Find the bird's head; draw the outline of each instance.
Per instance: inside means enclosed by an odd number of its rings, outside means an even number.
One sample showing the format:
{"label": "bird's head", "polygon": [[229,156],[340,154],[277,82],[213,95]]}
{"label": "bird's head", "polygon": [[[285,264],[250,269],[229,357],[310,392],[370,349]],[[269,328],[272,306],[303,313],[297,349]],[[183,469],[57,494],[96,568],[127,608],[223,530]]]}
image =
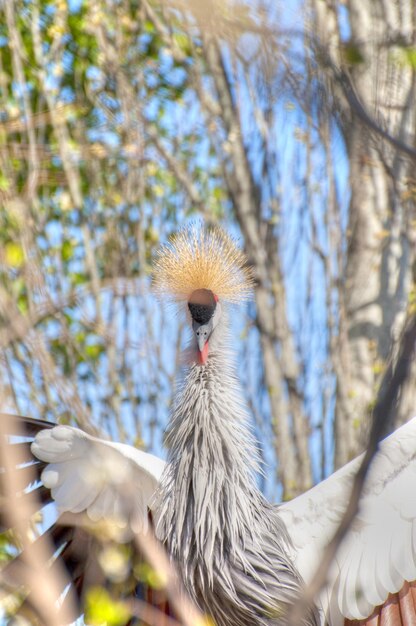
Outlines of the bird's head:
{"label": "bird's head", "polygon": [[161,295],[167,295],[179,302],[186,303],[190,315],[194,339],[196,359],[200,365],[205,365],[209,355],[210,346],[215,335],[216,329],[220,327],[223,320],[223,304],[228,302],[237,303],[245,300],[250,295],[253,282],[251,269],[247,265],[246,257],[229,235],[219,227],[207,228],[195,225],[180,231],[175,235],[159,250],[154,269],[154,288]]}
{"label": "bird's head", "polygon": [[192,320],[192,328],[195,335],[198,354],[198,360],[201,365],[205,364],[207,360],[209,351],[209,341],[212,334],[221,319],[222,308],[218,296],[208,289],[202,288],[193,291],[190,296],[188,303],[188,307]]}

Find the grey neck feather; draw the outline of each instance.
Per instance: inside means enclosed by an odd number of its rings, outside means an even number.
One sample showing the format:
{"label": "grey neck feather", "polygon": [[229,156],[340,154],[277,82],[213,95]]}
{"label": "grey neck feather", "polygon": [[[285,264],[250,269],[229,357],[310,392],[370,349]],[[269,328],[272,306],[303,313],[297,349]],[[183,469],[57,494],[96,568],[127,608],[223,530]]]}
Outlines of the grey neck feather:
{"label": "grey neck feather", "polygon": [[[174,560],[188,592],[201,609],[212,616],[218,626],[267,626],[284,624],[287,606],[298,597],[302,583],[289,557],[290,541],[285,527],[278,514],[278,510],[267,503],[256,486],[255,475],[259,468],[257,450],[247,424],[247,415],[228,347],[226,324],[222,319],[210,341],[210,354],[205,367],[191,363],[178,390],[178,394],[167,433],[168,463],[158,496],[156,531]],[[315,616],[311,615],[305,623],[315,624]]]}

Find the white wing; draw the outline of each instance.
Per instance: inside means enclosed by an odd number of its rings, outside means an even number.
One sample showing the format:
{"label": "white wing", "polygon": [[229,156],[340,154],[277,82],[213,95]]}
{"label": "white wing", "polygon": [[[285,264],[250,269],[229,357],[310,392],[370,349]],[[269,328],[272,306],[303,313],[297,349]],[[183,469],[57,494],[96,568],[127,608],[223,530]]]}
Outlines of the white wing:
{"label": "white wing", "polygon": [[[383,604],[389,593],[399,592],[405,581],[416,581],[416,417],[381,443],[380,449],[371,466],[360,503],[359,513],[353,523],[348,535],[340,547],[330,572],[327,585],[320,598],[323,610],[331,626],[338,626],[346,618],[359,620],[368,617],[376,606]],[[309,582],[314,572],[319,565],[323,550],[335,532],[348,502],[353,479],[361,461],[359,457],[304,494],[279,508],[293,541],[297,566],[305,581]]]}
{"label": "white wing", "polygon": [[165,463],[157,457],[124,444],[112,443],[91,436],[78,429],[67,426],[57,426],[51,429],[40,431],[31,446],[32,453],[39,459],[48,463],[41,475],[42,482],[51,492],[60,513],[67,512],[79,513],[85,511],[92,520],[108,519],[122,528],[129,525],[135,533],[146,529],[148,521],[148,509],[164,468]]}

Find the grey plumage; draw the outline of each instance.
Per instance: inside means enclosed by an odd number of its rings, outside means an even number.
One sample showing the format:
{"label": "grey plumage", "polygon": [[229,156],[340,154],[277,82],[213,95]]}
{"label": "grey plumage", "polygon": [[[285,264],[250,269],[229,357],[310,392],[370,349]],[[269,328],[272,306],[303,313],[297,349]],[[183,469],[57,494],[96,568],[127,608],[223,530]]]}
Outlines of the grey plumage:
{"label": "grey plumage", "polygon": [[[157,535],[163,541],[174,560],[188,592],[199,607],[213,618],[217,626],[279,626],[286,623],[285,617],[288,606],[295,601],[302,589],[302,582],[290,558],[290,539],[277,509],[266,501],[257,487],[255,478],[260,466],[255,444],[247,424],[247,417],[232,358],[225,314],[220,309],[209,343],[209,358],[204,366],[195,362],[195,339],[191,347],[183,381],[179,383],[176,401],[167,433],[168,463],[157,498]],[[317,614],[311,613],[304,624],[318,624]]]}

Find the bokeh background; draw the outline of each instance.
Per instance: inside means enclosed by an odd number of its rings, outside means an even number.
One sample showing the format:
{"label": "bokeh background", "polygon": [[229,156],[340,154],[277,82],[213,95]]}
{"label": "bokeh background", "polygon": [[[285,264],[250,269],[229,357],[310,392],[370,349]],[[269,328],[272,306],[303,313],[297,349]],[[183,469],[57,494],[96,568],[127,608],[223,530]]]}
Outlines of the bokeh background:
{"label": "bokeh background", "polygon": [[[192,220],[222,225],[240,241],[254,270],[256,282],[252,301],[233,308],[231,321],[239,371],[265,467],[261,486],[272,501],[297,495],[362,450],[385,365],[394,357],[405,321],[415,304],[416,13],[413,0],[296,0],[290,3],[273,0],[6,0],[0,4],[0,390],[2,410],[72,424],[163,454],[163,436],[187,331],[184,313],[161,305],[151,292],[152,259],[160,243]],[[394,427],[414,415],[416,403],[416,369],[403,389]]]}

